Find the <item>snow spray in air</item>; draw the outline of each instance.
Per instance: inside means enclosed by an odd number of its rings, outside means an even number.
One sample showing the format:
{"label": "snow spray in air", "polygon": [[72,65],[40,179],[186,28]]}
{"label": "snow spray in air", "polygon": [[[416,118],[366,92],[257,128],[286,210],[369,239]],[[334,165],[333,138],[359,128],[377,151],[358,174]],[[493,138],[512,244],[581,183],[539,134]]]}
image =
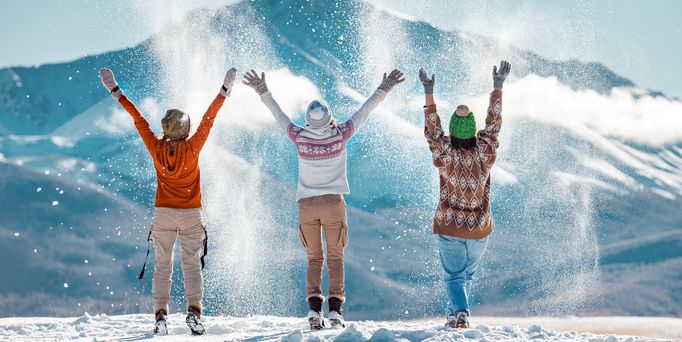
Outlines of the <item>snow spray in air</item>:
{"label": "snow spray in air", "polygon": [[[293,281],[300,278],[300,266],[304,261],[302,253],[294,253],[298,246],[282,243],[293,231],[294,218],[282,219],[278,212],[295,213],[291,188],[269,179],[260,169],[267,155],[259,152],[258,135],[268,134],[269,126],[259,124],[264,119],[253,112],[261,104],[258,98],[238,85],[242,74],[248,68],[277,68],[277,60],[272,53],[272,49],[257,25],[244,19],[255,15],[246,13],[232,13],[233,9],[222,9],[217,12],[212,10],[194,10],[180,23],[165,24],[153,40],[152,48],[160,66],[163,91],[167,96],[161,100],[162,106],[182,108],[191,115],[193,129],[197,127],[206,108],[217,93],[225,73],[232,65],[238,69],[237,85],[223,107],[200,158],[204,218],[208,233],[209,249],[208,263],[205,272],[205,309],[208,314],[226,313],[240,315],[256,313],[291,314],[305,290]],[[140,3],[141,11],[148,11],[150,19],[157,17],[156,11],[182,11],[166,7],[183,6],[179,3]],[[175,271],[172,296],[181,309],[183,294],[181,279]],[[240,32],[236,39],[231,32]]]}
{"label": "snow spray in air", "polygon": [[[251,67],[261,70],[296,69],[300,76],[280,70],[267,79],[272,91],[296,121],[307,102],[320,95],[318,85],[336,112],[347,118],[381,81],[381,74],[396,67],[409,73],[423,66],[437,74],[437,100],[444,123],[458,102],[470,103],[482,128],[487,102],[485,95],[491,88],[490,71],[502,56],[515,64],[515,70],[525,68],[518,50],[479,38],[456,33],[442,36],[368,5],[343,5],[346,17],[339,23],[339,33],[299,10],[290,20],[292,28],[299,24],[310,25],[309,40],[303,39],[309,46],[292,46],[290,40],[273,39],[254,3],[242,2],[235,7],[193,11],[179,24],[166,24],[153,39],[152,47],[161,67],[160,71],[166,95],[161,107],[178,107],[191,114],[195,128],[219,86],[225,71],[233,65],[242,73]],[[298,241],[295,198],[296,154],[253,92],[237,85],[221,112],[201,158],[204,212],[209,234],[209,262],[206,272],[206,312],[233,314],[266,313],[288,315],[301,313],[305,295],[305,255]],[[348,196],[351,237],[347,260],[348,309],[361,319],[363,310],[387,318],[442,314],[440,270],[430,225],[438,192],[438,179],[423,136],[422,96],[417,85],[407,82],[388,97],[359,134],[349,144],[349,178],[352,194]],[[486,312],[571,313],[580,308],[598,275],[598,250],[592,218],[591,186],[566,177],[572,171],[559,147],[567,139],[539,125],[515,123],[514,103],[506,103],[498,162],[493,174],[492,204],[496,225],[475,292]],[[162,4],[145,4],[140,6],[153,21]],[[181,282],[175,277],[173,298],[181,298]],[[379,310],[389,301],[397,305],[388,312]],[[556,165],[565,173],[546,171]],[[429,40],[414,34],[417,29],[421,35],[433,35]],[[514,87],[512,78],[505,87]]]}

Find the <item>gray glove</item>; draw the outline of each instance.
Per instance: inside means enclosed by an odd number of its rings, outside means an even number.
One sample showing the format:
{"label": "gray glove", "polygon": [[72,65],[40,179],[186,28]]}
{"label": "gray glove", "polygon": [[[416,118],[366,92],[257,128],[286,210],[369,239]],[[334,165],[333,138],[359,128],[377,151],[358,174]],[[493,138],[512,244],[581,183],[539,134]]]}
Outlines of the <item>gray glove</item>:
{"label": "gray glove", "polygon": [[496,65],[493,68],[493,72],[494,88],[499,88],[500,90],[503,86],[503,84],[510,72],[511,65],[506,61],[502,60],[500,66],[499,71]]}
{"label": "gray glove", "polygon": [[236,78],[236,73],[237,71],[233,66],[226,74],[223,85],[222,86],[220,92],[220,94],[226,97],[229,97],[231,93],[233,85],[233,83]]}
{"label": "gray glove", "polygon": [[381,89],[387,92],[388,92],[396,85],[406,80],[403,77],[403,73],[398,70],[399,69],[394,69],[388,76],[384,73],[382,82],[377,89]]}
{"label": "gray glove", "polygon": [[99,73],[101,82],[106,89],[107,89],[114,99],[118,100],[123,94],[123,92],[118,85],[116,81],[113,73],[110,69],[106,68],[102,68]]}
{"label": "gray glove", "polygon": [[259,79],[257,72],[252,69],[251,71],[247,72],[244,76],[242,83],[252,88],[260,95],[264,94],[269,91],[266,84],[264,71]]}
{"label": "gray glove", "polygon": [[423,85],[425,94],[433,94],[433,92],[435,81],[435,74],[432,74],[431,78],[428,77],[426,71],[422,68],[420,68],[419,73],[419,79]]}

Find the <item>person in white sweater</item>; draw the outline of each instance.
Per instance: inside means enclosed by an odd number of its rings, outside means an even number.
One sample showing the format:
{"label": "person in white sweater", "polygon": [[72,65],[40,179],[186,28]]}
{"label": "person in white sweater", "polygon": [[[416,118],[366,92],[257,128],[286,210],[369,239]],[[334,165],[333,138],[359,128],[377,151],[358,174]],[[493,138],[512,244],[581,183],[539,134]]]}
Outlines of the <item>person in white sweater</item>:
{"label": "person in white sweater", "polygon": [[280,128],[296,146],[298,155],[299,173],[296,197],[299,210],[300,239],[307,252],[308,259],[307,280],[307,301],[310,307],[308,318],[312,329],[320,329],[323,325],[322,305],[325,299],[321,290],[323,264],[324,260],[321,229],[324,228],[327,248],[327,264],[329,271],[329,320],[333,326],[344,326],[341,307],[345,300],[344,283],[344,249],[348,243],[348,227],[346,221],[346,206],[343,195],[350,193],[346,172],[346,143],[368,119],[369,115],[379,104],[394,86],[404,81],[402,72],[396,69],[389,74],[384,73],[382,83],[353,116],[343,123],[337,124],[327,103],[322,100],[311,101],[305,114],[305,123],[303,127],[294,124],[282,110],[268,90],[265,79],[265,73],[261,73],[260,78],[256,71],[252,70],[244,75],[243,83],[253,88],[260,96],[263,102],[271,112]]}

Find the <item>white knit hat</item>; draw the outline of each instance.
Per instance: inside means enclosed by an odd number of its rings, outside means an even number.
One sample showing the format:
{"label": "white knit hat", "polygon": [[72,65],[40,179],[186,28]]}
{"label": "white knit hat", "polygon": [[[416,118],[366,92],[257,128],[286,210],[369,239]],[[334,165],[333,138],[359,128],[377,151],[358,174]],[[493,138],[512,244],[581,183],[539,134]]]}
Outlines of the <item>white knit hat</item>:
{"label": "white knit hat", "polygon": [[323,100],[313,100],[309,105],[306,112],[305,118],[306,124],[314,128],[321,128],[326,126],[330,124],[332,120],[332,114],[328,104]]}

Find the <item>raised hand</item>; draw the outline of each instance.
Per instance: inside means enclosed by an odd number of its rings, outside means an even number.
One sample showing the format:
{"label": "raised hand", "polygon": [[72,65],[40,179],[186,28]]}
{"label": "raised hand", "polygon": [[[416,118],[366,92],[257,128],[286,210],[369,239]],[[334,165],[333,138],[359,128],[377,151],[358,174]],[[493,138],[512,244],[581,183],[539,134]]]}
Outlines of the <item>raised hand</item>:
{"label": "raised hand", "polygon": [[267,84],[266,84],[264,71],[261,73],[261,77],[259,79],[257,72],[253,69],[246,73],[243,77],[242,83],[252,88],[260,95],[264,94],[264,93],[268,92]]}
{"label": "raised hand", "polygon": [[423,85],[425,94],[432,94],[435,82],[435,74],[432,74],[430,80],[426,72],[423,68],[420,68],[419,73],[419,79]]}
{"label": "raised hand", "polygon": [[227,72],[225,76],[224,82],[221,88],[220,93],[222,95],[227,97],[230,96],[234,81],[236,78],[236,74],[237,70],[233,67],[227,71]]}
{"label": "raised hand", "polygon": [[118,99],[123,93],[123,92],[118,85],[116,81],[113,73],[110,69],[106,68],[102,68],[99,73],[101,84],[107,89],[114,99]]}
{"label": "raised hand", "polygon": [[496,65],[493,68],[493,74],[492,72],[494,83],[494,88],[499,88],[500,90],[503,86],[503,84],[510,72],[511,65],[507,61],[501,60],[499,71]]}
{"label": "raised hand", "polygon": [[382,82],[378,88],[388,92],[396,85],[404,81],[403,73],[398,70],[399,69],[394,69],[388,76],[384,73]]}

